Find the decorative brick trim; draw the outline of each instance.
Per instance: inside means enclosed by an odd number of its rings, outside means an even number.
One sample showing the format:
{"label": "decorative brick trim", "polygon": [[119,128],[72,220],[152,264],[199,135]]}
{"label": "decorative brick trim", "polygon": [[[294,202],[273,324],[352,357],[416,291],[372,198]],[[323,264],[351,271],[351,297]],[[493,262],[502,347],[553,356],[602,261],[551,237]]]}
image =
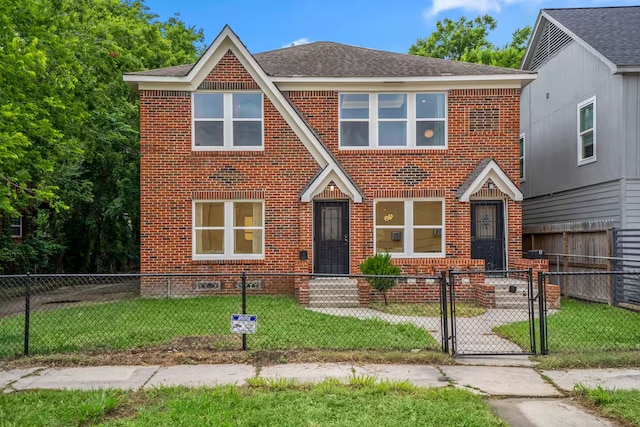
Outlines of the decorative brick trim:
{"label": "decorative brick trim", "polygon": [[250,265],[265,264],[265,260],[224,260],[192,260],[192,264],[197,265]]}
{"label": "decorative brick trim", "polygon": [[197,150],[199,151],[191,151],[191,156],[194,157],[252,157],[263,156],[265,155],[264,150],[201,150],[203,151]]}
{"label": "decorative brick trim", "polygon": [[285,92],[285,96],[298,97],[329,97],[333,98],[337,96],[337,91],[309,91],[299,90],[297,91],[291,91]]}
{"label": "decorative brick trim", "polygon": [[251,82],[228,82],[208,81],[204,81],[199,85],[198,90],[226,90],[230,91],[239,90],[259,90],[260,88],[258,84],[255,81]]}
{"label": "decorative brick trim", "polygon": [[469,132],[495,132],[499,131],[500,125],[500,108],[471,108],[469,111]]}
{"label": "decorative brick trim", "polygon": [[453,89],[449,91],[449,95],[462,96],[507,96],[511,95],[515,96],[519,96],[520,92],[520,89],[510,88],[506,88],[502,89]]}
{"label": "decorative brick trim", "polygon": [[263,200],[265,196],[265,192],[262,190],[236,191],[203,190],[198,191],[193,191],[191,194],[191,200],[245,200]]}
{"label": "decorative brick trim", "polygon": [[436,197],[440,198],[445,197],[447,190],[443,189],[430,189],[412,190],[392,189],[387,190],[375,190],[373,196],[375,198],[429,198]]}
{"label": "decorative brick trim", "polygon": [[[331,182],[324,190],[313,198],[314,200],[319,199],[348,199],[350,197],[345,194],[336,186],[334,182]],[[329,185],[334,185],[334,189],[332,192]]]}
{"label": "decorative brick trim", "polygon": [[146,97],[172,98],[188,98],[191,96],[191,92],[187,91],[163,90],[141,90],[139,95]]}

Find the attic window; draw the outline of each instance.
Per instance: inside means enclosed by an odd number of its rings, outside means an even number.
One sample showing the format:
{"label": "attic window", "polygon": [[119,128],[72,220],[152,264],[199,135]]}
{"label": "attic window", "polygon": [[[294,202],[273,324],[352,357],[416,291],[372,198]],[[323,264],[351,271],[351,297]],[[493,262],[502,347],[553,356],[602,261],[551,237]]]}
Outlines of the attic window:
{"label": "attic window", "polygon": [[558,52],[572,41],[571,37],[559,28],[550,22],[546,22],[539,40],[530,66],[530,70],[535,71],[541,67],[545,63]]}

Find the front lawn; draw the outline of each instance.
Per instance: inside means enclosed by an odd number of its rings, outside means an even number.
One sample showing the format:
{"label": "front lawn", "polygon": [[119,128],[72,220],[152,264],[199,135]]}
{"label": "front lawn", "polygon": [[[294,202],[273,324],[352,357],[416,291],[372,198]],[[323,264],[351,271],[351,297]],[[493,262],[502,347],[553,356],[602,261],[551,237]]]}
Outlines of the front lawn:
{"label": "front lawn", "polygon": [[[241,311],[241,301],[238,296],[226,297],[203,297],[183,299],[139,299],[100,304],[91,304],[31,313],[30,344],[31,354],[39,354],[106,349],[120,349],[158,345],[171,342],[175,337],[195,337],[215,349],[236,349],[240,347],[239,337],[230,333],[230,316]],[[322,349],[395,349],[406,350],[420,348],[438,349],[439,345],[425,330],[409,324],[392,324],[376,319],[359,320],[354,318],[334,316],[306,310],[289,297],[249,296],[247,303],[247,312],[258,315],[258,333],[247,337],[248,349],[255,350],[305,348]],[[24,316],[0,318],[0,358],[20,354],[23,338]]]}
{"label": "front lawn", "polygon": [[[599,303],[592,303],[569,299],[562,299],[561,308],[558,312],[547,317],[548,347],[550,353],[567,352],[588,352],[622,350],[640,350],[640,313]],[[528,322],[518,322],[499,326],[494,328],[494,332],[517,343],[519,346],[528,345],[528,334],[529,326]],[[539,322],[536,318],[536,336],[539,340]]]}
{"label": "front lawn", "polygon": [[23,392],[0,395],[0,419],[4,425],[37,426],[93,425],[110,426],[189,426],[211,425],[256,426],[406,426],[446,425],[467,426],[505,426],[503,422],[491,413],[481,397],[466,391],[452,388],[423,389],[366,384],[358,386],[341,385],[328,381],[314,386],[299,387],[291,386],[274,391],[263,388],[222,387],[189,389],[183,388],[163,388],[137,392],[110,391],[45,391]]}

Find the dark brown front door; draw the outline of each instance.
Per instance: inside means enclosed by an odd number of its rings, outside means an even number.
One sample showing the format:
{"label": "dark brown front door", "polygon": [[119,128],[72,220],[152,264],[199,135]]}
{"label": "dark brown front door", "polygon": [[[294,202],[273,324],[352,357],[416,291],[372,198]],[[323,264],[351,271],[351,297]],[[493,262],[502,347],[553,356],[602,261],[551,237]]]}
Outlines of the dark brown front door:
{"label": "dark brown front door", "polygon": [[505,245],[504,218],[503,201],[488,201],[484,202],[473,202],[471,206],[471,257],[474,259],[485,259],[486,270],[504,270],[504,263],[505,259],[504,255]]}
{"label": "dark brown front door", "polygon": [[321,274],[349,274],[349,201],[319,201],[314,203],[314,250],[313,254],[314,262],[314,272]]}

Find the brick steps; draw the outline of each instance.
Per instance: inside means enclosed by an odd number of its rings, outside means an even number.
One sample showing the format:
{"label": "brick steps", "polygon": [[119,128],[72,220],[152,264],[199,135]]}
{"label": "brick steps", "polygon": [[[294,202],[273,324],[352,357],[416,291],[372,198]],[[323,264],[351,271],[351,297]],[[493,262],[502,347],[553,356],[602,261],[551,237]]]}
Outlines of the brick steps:
{"label": "brick steps", "polygon": [[[495,284],[495,307],[498,308],[521,309],[528,309],[528,286],[526,282],[521,283],[517,282],[506,284]],[[516,286],[517,289],[515,293],[509,292],[509,286]]]}

